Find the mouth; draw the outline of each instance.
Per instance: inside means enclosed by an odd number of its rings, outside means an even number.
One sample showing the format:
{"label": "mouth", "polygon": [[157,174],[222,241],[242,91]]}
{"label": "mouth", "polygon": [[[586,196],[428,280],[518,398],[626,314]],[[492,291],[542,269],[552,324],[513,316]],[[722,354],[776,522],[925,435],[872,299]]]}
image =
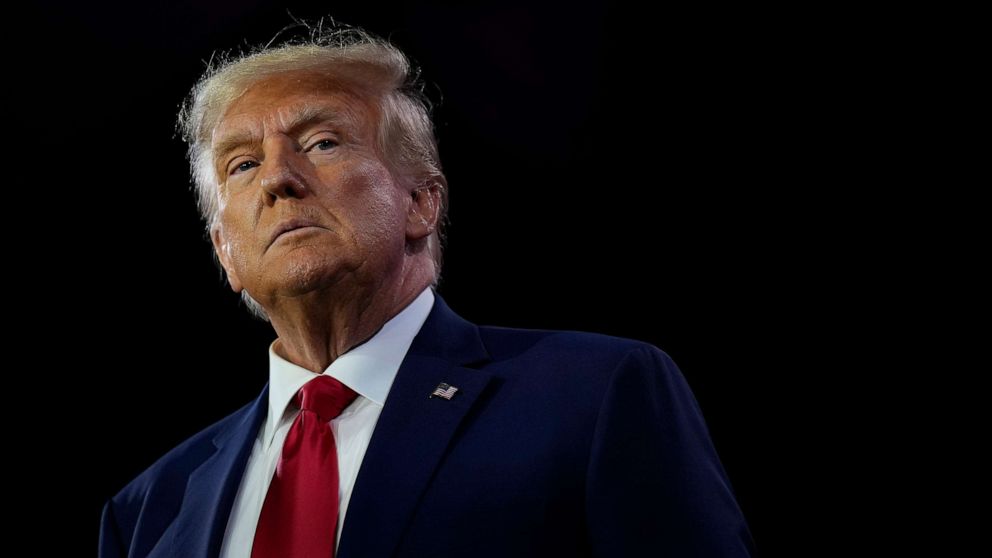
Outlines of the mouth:
{"label": "mouth", "polygon": [[301,234],[308,232],[313,232],[317,230],[328,230],[323,227],[313,222],[299,219],[293,219],[282,223],[275,229],[269,240],[269,247],[273,244],[282,236],[297,232]]}

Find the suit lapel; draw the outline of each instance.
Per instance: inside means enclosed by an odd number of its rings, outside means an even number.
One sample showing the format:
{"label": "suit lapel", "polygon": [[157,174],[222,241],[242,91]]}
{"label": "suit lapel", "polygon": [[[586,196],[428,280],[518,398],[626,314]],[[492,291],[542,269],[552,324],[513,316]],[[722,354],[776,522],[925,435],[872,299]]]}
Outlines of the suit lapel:
{"label": "suit lapel", "polygon": [[182,505],[174,526],[174,535],[169,556],[182,556],[188,558],[213,558],[218,556],[228,518],[259,428],[267,411],[268,401],[268,383],[243,416],[232,422],[231,426],[213,438],[212,443],[214,450],[189,476]]}
{"label": "suit lapel", "polygon": [[[459,425],[490,382],[491,374],[464,365],[485,361],[488,357],[477,327],[454,314],[436,292],[434,307],[412,344],[394,380],[360,468],[346,514],[337,557],[344,558],[363,556],[392,556],[404,531]],[[451,400],[430,396],[441,381],[457,387],[458,391]]]}

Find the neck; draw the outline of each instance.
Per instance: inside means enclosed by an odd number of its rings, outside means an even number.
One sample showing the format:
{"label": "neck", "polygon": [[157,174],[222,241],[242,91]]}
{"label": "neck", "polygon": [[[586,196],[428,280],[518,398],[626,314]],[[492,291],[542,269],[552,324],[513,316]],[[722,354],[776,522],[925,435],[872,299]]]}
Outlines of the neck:
{"label": "neck", "polygon": [[374,336],[382,326],[409,305],[430,283],[429,277],[416,281],[406,281],[391,285],[377,285],[366,289],[356,288],[343,292],[340,288],[315,291],[283,301],[274,310],[266,309],[278,338],[273,350],[284,359],[316,373],[322,373],[339,356]]}

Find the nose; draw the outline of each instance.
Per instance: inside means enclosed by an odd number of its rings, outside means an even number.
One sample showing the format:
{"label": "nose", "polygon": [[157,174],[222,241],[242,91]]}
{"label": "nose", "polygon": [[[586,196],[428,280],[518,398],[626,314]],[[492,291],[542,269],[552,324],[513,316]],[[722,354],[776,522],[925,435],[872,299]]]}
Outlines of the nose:
{"label": "nose", "polygon": [[300,151],[289,138],[277,136],[265,140],[263,147],[265,157],[260,167],[260,185],[270,203],[279,198],[301,198],[307,195],[306,183],[301,172],[300,166],[303,162]]}

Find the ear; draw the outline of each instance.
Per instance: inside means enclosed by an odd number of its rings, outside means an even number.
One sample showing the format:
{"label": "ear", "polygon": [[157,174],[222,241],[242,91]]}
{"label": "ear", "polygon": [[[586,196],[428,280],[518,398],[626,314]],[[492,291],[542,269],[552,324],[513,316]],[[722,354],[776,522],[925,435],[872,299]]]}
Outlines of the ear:
{"label": "ear", "polygon": [[216,226],[211,229],[211,239],[216,253],[227,275],[228,280],[232,289],[235,293],[239,293],[243,290],[243,286],[232,263],[233,259],[230,252],[230,244],[224,241],[220,226]]}
{"label": "ear", "polygon": [[411,191],[412,201],[409,207],[406,233],[408,240],[418,240],[428,236],[436,230],[440,214],[441,198],[441,184],[432,180]]}

